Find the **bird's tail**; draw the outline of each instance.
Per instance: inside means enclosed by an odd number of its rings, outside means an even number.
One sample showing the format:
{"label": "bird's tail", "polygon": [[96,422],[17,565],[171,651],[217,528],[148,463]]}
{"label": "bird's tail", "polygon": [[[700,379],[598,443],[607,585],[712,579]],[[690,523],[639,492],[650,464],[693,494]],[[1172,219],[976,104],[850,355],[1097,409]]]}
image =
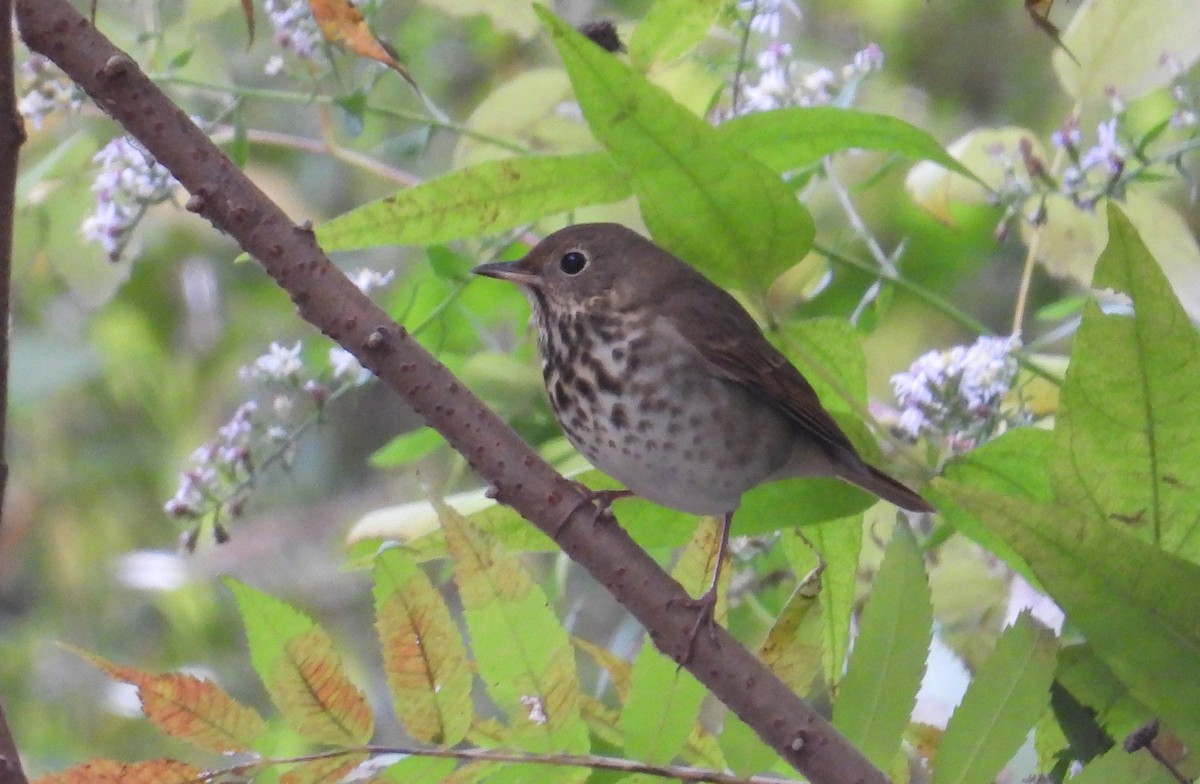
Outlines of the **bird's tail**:
{"label": "bird's tail", "polygon": [[839,473],[840,478],[908,511],[930,513],[936,511],[932,505],[915,492],[883,471],[863,462],[861,470],[847,470]]}

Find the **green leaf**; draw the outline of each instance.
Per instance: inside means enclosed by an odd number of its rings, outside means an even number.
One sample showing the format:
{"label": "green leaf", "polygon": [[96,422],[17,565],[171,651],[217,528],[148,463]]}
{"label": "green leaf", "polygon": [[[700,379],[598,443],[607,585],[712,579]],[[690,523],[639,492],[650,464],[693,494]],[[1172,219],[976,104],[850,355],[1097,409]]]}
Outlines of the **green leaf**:
{"label": "green leaf", "polygon": [[894,153],[908,158],[929,160],[977,182],[978,178],[960,162],[955,159],[927,132],[894,117],[832,107],[792,107],[740,116],[721,124],[717,130],[723,140],[750,154],[777,173],[812,166],[831,153],[854,148]]}
{"label": "green leaf", "polygon": [[1163,273],[1122,211],[1109,203],[1109,241],[1097,264],[1092,284],[1094,289],[1113,289],[1132,298],[1134,316],[1104,314],[1093,301],[1086,304],[1061,395],[1062,409],[1055,428],[1056,457],[1051,463],[1059,498],[1085,513],[1118,521],[1131,533],[1191,560],[1200,561],[1200,483],[1194,480],[1200,473],[1200,391],[1194,382],[1200,375],[1200,337],[1172,292]]}
{"label": "green leaf", "polygon": [[982,520],[1027,562],[1045,589],[1065,611],[1071,623],[1083,632],[1102,660],[1129,688],[1132,694],[1181,733],[1189,733],[1193,743],[1200,739],[1200,706],[1189,689],[1179,689],[1179,684],[1200,683],[1200,613],[1196,612],[1195,597],[1200,595],[1200,567],[1163,551],[1108,521],[1034,502],[937,479],[935,485]]}
{"label": "green leaf", "polygon": [[688,52],[704,39],[724,6],[723,0],[656,0],[639,23],[629,43],[629,56],[635,67],[645,72],[656,62],[669,62]]}
{"label": "green leaf", "polygon": [[950,719],[938,748],[933,778],[934,784],[989,784],[1025,741],[1027,734],[1047,708],[1055,666],[1056,640],[1052,632],[1023,613],[1000,637],[993,651],[974,677],[962,701]]}
{"label": "green leaf", "polygon": [[799,261],[810,248],[814,232],[811,217],[776,173],[721,139],[710,125],[673,100],[671,96],[539,6],[536,12],[548,28],[564,62],[585,117],[594,134],[631,178],[644,220],[658,242],[684,258],[721,285],[761,293],[778,274]]}
{"label": "green leaf", "polygon": [[392,547],[379,553],[374,568],[375,584],[374,589],[376,624],[380,639],[384,668],[396,715],[408,733],[420,742],[448,747],[457,744],[467,735],[473,713],[471,693],[472,678],[463,641],[442,597],[409,554]]}
{"label": "green leaf", "polygon": [[[800,695],[808,693],[816,676],[822,671],[822,648],[821,637],[823,628],[819,598],[822,582],[820,569],[813,569],[797,586],[778,615],[759,650],[759,657],[791,690]],[[723,730],[719,738],[720,747],[730,768],[741,777],[769,769],[779,758],[777,753],[763,742],[753,730],[734,714],[725,717]]]}
{"label": "green leaf", "polygon": [[796,526],[806,526],[853,516],[874,505],[878,499],[840,480],[828,479],[788,479],[761,485],[746,493],[734,519],[734,533],[739,536],[768,532]]}
{"label": "green leaf", "polygon": [[378,777],[379,781],[401,784],[440,784],[445,781],[449,781],[449,777],[458,763],[453,759],[414,756],[405,757],[398,762],[387,767]]}
{"label": "green leaf", "polygon": [[234,595],[246,628],[252,664],[279,711],[294,730],[309,742],[343,746],[360,745],[369,741],[374,728],[373,717],[364,695],[348,678],[328,634],[308,617],[281,601],[227,576],[223,581]]}
{"label": "green leaf", "polygon": [[1071,784],[1177,784],[1177,780],[1157,761],[1149,753],[1141,752],[1132,755],[1118,745],[1083,768],[1081,772],[1070,778]]}
{"label": "green leaf", "polygon": [[[706,690],[693,676],[661,652],[647,639],[634,662],[628,698],[619,718],[619,728],[626,739],[625,752],[629,758],[652,764],[664,764],[675,758],[692,733]],[[712,573],[720,522],[707,517],[681,556],[672,574],[694,597],[706,589]],[[725,590],[721,590],[716,619],[722,621],[725,609]],[[728,569],[723,569],[723,585],[727,587]]]}
{"label": "green leaf", "polygon": [[1065,647],[1059,654],[1058,668],[1055,678],[1077,701],[1094,711],[1096,721],[1112,738],[1123,738],[1146,723],[1153,715],[1151,710],[1131,695],[1128,688],[1100,658],[1092,645],[1081,643]]}
{"label": "green leaf", "polygon": [[335,218],[317,229],[317,237],[325,251],[344,251],[386,245],[431,244],[508,229],[519,224],[585,205],[618,201],[630,195],[630,183],[605,152],[592,152],[560,156],[520,157],[477,164],[444,175],[357,208]]}
{"label": "green leaf", "polygon": [[[1005,494],[1040,502],[1049,502],[1053,496],[1049,466],[1054,436],[1048,431],[1028,427],[1014,429],[987,443],[950,461],[942,473],[945,478],[956,483],[997,491]],[[968,510],[938,492],[937,487],[930,487],[927,493],[944,518],[958,530],[1001,559],[1031,582],[1037,581],[1028,566],[1012,548]]]}
{"label": "green leaf", "polygon": [[1069,51],[1074,59],[1062,50],[1056,50],[1052,56],[1054,69],[1063,87],[1074,101],[1105,101],[1105,90],[1112,88],[1125,100],[1131,101],[1171,81],[1175,73],[1163,64],[1165,52],[1177,60],[1184,73],[1200,58],[1200,14],[1196,14],[1195,0],[1085,0],[1074,14],[1062,37],[1063,49]]}
{"label": "green leaf", "polygon": [[836,696],[845,670],[847,652],[849,648],[851,619],[856,599],[856,583],[862,543],[862,516],[855,515],[807,526],[803,530],[807,543],[797,534],[786,534],[781,541],[786,558],[796,573],[805,574],[818,564],[817,553],[824,564],[820,584],[821,647],[826,689],[829,695]]}
{"label": "green leaf", "polygon": [[428,455],[445,442],[438,432],[428,427],[421,427],[415,430],[397,436],[371,455],[369,461],[370,465],[377,468],[385,468],[405,465]]}
{"label": "green leaf", "polygon": [[873,764],[882,769],[890,769],[911,714],[923,674],[932,636],[932,610],[930,592],[921,555],[911,531],[903,523],[896,523],[883,561],[861,616],[860,629],[846,674],[834,706],[833,723]]}
{"label": "green leaf", "polygon": [[866,363],[861,340],[851,325],[843,319],[817,318],[791,323],[782,332],[781,350],[805,376],[813,386],[825,407],[837,411],[853,411],[865,405],[867,397]]}
{"label": "green leaf", "polygon": [[510,733],[507,740],[522,750],[547,753],[586,753],[589,749],[588,731],[580,715],[580,691],[569,637],[549,607],[546,596],[512,554],[444,503],[435,502],[453,563],[478,671],[493,701],[508,715]]}

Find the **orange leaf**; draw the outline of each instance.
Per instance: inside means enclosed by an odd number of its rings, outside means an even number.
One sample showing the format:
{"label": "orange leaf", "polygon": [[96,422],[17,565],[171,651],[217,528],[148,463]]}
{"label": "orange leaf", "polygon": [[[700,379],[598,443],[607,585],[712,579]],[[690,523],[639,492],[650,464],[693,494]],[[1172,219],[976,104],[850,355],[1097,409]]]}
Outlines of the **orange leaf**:
{"label": "orange leaf", "polygon": [[329,635],[309,617],[282,601],[231,578],[223,580],[234,594],[245,623],[253,667],[288,724],[310,742],[343,746],[367,743],[373,731],[373,717],[364,695],[347,676]]}
{"label": "orange leaf", "polygon": [[136,686],[143,710],[148,719],[169,735],[189,742],[203,749],[219,753],[249,751],[253,743],[265,733],[267,725],[255,710],[239,703],[212,682],[181,673],[151,674],[110,662],[95,654],[72,648],[74,652],[110,677]]}
{"label": "orange leaf", "polygon": [[309,760],[299,763],[280,777],[280,784],[335,784],[343,780],[349,772],[369,757],[368,753],[350,754],[330,758]]}
{"label": "orange leaf", "polygon": [[307,740],[336,745],[349,745],[365,743],[373,732],[373,716],[363,694],[346,676],[328,635],[318,628],[314,628],[284,643],[284,655],[276,661],[272,679],[266,685],[279,708],[291,726]]}
{"label": "orange leaf", "polygon": [[399,61],[396,53],[392,47],[379,39],[370,31],[362,14],[350,0],[308,0],[311,10],[326,41],[343,47],[360,56],[375,60],[393,69],[414,87],[419,90],[416,83]]}
{"label": "orange leaf", "polygon": [[201,780],[202,772],[199,768],[168,758],[127,764],[110,760],[94,760],[74,767],[60,773],[38,778],[32,784],[195,784]]}
{"label": "orange leaf", "polygon": [[452,746],[461,741],[469,728],[473,709],[471,694],[472,678],[463,641],[441,596],[415,562],[400,550],[394,548],[380,552],[375,565],[375,595],[377,622],[386,674],[397,716],[410,735],[425,743]]}

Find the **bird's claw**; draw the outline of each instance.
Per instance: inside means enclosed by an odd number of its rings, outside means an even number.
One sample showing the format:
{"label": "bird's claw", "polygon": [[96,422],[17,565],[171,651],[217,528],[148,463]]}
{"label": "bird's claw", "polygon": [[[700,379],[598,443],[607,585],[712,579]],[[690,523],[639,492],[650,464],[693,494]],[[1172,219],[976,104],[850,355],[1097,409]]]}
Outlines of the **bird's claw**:
{"label": "bird's claw", "polygon": [[706,631],[714,645],[720,646],[717,634],[718,625],[715,619],[715,613],[717,602],[717,593],[714,586],[697,598],[678,599],[674,598],[668,600],[668,607],[675,605],[696,610],[698,614],[686,637],[686,647],[682,656],[677,659],[680,666],[689,663],[694,656],[696,642],[702,632]]}
{"label": "bird's claw", "polygon": [[608,521],[616,521],[611,511],[611,506],[615,501],[632,496],[632,492],[626,489],[594,490],[583,485],[576,483],[583,493],[583,497],[568,510],[556,528],[554,538],[557,539],[566,524],[576,512],[586,505],[593,505],[594,514],[591,524],[595,525],[604,519]]}

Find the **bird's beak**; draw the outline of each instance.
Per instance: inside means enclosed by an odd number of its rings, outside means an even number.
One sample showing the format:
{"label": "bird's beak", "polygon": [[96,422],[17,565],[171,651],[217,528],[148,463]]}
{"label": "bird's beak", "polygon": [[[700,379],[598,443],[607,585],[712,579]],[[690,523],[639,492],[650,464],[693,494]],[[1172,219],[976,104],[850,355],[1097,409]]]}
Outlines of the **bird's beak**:
{"label": "bird's beak", "polygon": [[536,286],[540,281],[540,277],[531,271],[523,264],[524,259],[516,261],[487,263],[476,267],[471,271],[475,274],[495,278],[526,286]]}

